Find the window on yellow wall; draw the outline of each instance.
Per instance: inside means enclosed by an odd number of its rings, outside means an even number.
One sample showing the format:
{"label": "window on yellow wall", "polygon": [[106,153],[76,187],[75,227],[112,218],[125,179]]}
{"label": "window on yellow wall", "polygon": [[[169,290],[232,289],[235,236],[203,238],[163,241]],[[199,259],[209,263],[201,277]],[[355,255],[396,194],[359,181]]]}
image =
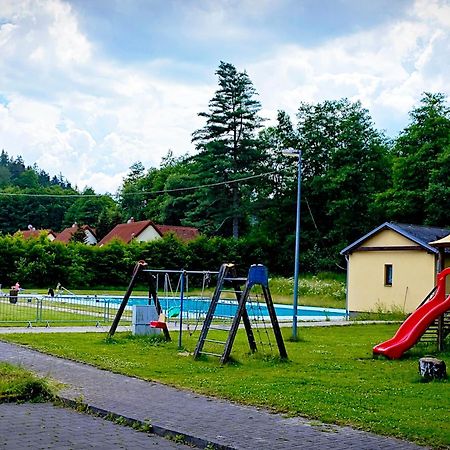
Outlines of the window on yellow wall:
{"label": "window on yellow wall", "polygon": [[393,276],[393,265],[391,264],[385,264],[384,268],[385,280],[384,282],[385,286],[392,286]]}

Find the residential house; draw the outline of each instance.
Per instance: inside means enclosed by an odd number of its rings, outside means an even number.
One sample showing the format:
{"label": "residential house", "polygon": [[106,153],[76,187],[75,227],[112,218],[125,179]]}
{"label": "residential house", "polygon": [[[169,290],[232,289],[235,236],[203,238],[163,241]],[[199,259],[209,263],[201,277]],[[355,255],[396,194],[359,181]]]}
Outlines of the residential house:
{"label": "residential house", "polygon": [[46,236],[49,241],[53,241],[55,239],[56,235],[53,231],[49,229],[45,229],[37,230],[31,225],[30,224],[27,230],[20,230],[15,233],[15,235],[19,235],[20,234],[24,239],[35,238],[36,238],[43,234]]}
{"label": "residential house", "polygon": [[65,229],[60,233],[56,235],[55,241],[65,243],[69,243],[74,234],[80,229],[84,232],[85,237],[83,242],[88,245],[97,245],[97,239],[95,234],[95,230],[87,225],[80,226],[77,224],[75,222],[72,226]]}
{"label": "residential house", "polygon": [[160,239],[164,236],[171,233],[184,242],[192,240],[199,236],[199,232],[197,228],[190,227],[163,225],[157,225],[150,220],[136,221],[131,219],[126,223],[119,224],[114,228],[99,242],[99,246],[105,245],[115,239],[128,243],[134,240],[138,242],[148,242],[153,240]]}
{"label": "residential house", "polygon": [[342,250],[341,254],[345,256],[347,261],[347,308],[349,313],[382,310],[386,311],[399,310],[409,313],[415,310],[435,285],[437,271],[450,265],[450,254],[439,249],[435,242],[450,234],[450,229],[386,222],[371,231]]}

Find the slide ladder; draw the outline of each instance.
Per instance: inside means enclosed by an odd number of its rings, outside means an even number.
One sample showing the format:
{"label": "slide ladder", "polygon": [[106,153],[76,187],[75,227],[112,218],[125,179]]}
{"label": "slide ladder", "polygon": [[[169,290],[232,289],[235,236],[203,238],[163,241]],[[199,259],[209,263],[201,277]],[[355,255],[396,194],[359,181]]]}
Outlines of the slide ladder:
{"label": "slide ladder", "polygon": [[442,350],[445,337],[450,333],[450,326],[448,319],[450,308],[450,295],[446,295],[446,278],[450,273],[450,268],[446,268],[442,272],[438,273],[437,278],[436,288],[431,297],[411,314],[400,327],[394,337],[384,342],[379,344],[373,348],[373,355],[383,355],[391,359],[397,359],[401,357],[403,353],[412,347],[428,332],[428,338],[433,332],[438,338],[438,349]]}
{"label": "slide ladder", "polygon": [[439,351],[443,351],[443,344],[446,338],[450,333],[450,312],[446,312],[441,316],[433,321],[423,335],[420,340],[421,343],[437,343]]}
{"label": "slide ladder", "polygon": [[[260,265],[251,265],[247,278],[236,277],[236,270],[234,264],[223,264],[220,269],[217,283],[194,353],[194,359],[202,355],[207,355],[219,357],[222,364],[226,363],[229,359],[234,341],[242,318],[246,332],[251,352],[255,352],[257,347],[246,305],[252,288],[255,284],[261,286],[272,325],[273,331],[278,347],[281,358],[287,358],[287,354],[268,285],[268,276],[267,267]],[[230,327],[219,325],[213,320],[231,318],[228,316],[224,317],[215,313],[222,294],[227,292],[233,292],[238,304]],[[227,334],[226,339],[208,338],[209,330],[224,330]],[[231,291],[224,286],[228,283],[233,287]],[[214,350],[205,349],[205,345],[212,346]]]}

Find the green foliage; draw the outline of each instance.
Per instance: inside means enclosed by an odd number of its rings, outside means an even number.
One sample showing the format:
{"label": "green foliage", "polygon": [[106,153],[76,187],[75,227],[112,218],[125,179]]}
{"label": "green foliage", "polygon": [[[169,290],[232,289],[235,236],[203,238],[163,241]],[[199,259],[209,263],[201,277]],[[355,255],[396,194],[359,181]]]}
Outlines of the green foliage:
{"label": "green foliage", "polygon": [[400,135],[395,143],[394,150],[395,156],[393,164],[392,187],[377,197],[376,207],[378,211],[382,211],[387,218],[401,222],[433,225],[438,226],[449,226],[450,222],[446,213],[449,202],[449,193],[448,182],[450,154],[450,109],[447,105],[445,96],[441,94],[425,93],[419,106],[410,113],[411,122]]}
{"label": "green foliage", "polygon": [[0,402],[23,401],[43,401],[50,400],[53,396],[50,388],[46,380],[38,378],[30,372],[18,367],[13,366],[9,364],[1,362],[0,365]]}
{"label": "green foliage", "polygon": [[[255,98],[257,93],[246,72],[238,72],[232,64],[221,62],[217,71],[219,88],[209,103],[209,111],[198,114],[206,119],[206,125],[193,133],[193,139],[199,152],[194,158],[198,165],[195,180],[204,180],[208,183],[214,183],[231,181],[259,172],[263,156],[256,137],[256,131],[261,127],[262,119],[258,114],[262,104]],[[210,230],[222,234],[232,234],[236,239],[240,234],[240,226],[245,220],[245,210],[254,183],[232,183],[214,188],[207,188],[196,190],[197,206],[188,211],[187,219],[194,225],[200,220],[202,224],[205,212],[211,221]],[[224,233],[222,229],[226,224],[229,231]],[[210,215],[213,210],[216,215]]]}
{"label": "green foliage", "polygon": [[37,238],[25,239],[19,235],[15,236],[0,236],[0,251],[2,255],[0,262],[0,278],[4,285],[11,285],[19,280],[23,287],[44,287],[55,286],[58,282],[67,287],[78,288],[93,286],[127,286],[132,270],[137,261],[143,259],[154,269],[180,269],[217,270],[224,261],[236,263],[240,272],[244,275],[251,264],[266,264],[273,274],[285,274],[283,265],[277,261],[289,261],[289,271],[293,265],[292,254],[279,259],[274,257],[277,253],[277,243],[269,240],[259,240],[251,236],[238,239],[217,237],[213,238],[201,237],[185,244],[170,234],[160,239],[146,243],[132,242],[128,244],[115,240],[102,247],[90,246],[76,242],[65,244],[58,242],[50,242],[43,234]]}
{"label": "green foliage", "polygon": [[[221,62],[217,71],[218,88],[208,105],[208,110],[199,114],[205,121],[204,126],[192,134],[198,154],[176,157],[169,151],[158,168],[145,169],[141,162],[133,163],[120,191],[118,204],[108,195],[95,197],[92,189],[86,189],[80,198],[61,174],[52,178],[36,166],[26,167],[21,157],[11,158],[4,150],[0,154],[0,232],[5,234],[27,229],[30,223],[36,228],[58,231],[74,222],[96,226],[98,238],[102,238],[117,224],[131,217],[172,225],[197,226],[207,238],[186,246],[170,241],[152,245],[89,252],[80,257],[72,253],[76,250],[33,249],[39,259],[31,261],[26,244],[0,242],[0,248],[12,244],[16,249],[5,249],[5,260],[0,262],[0,274],[4,274],[3,283],[18,276],[32,279],[35,272],[57,273],[57,280],[76,280],[84,285],[106,280],[124,280],[123,271],[129,271],[133,261],[144,256],[159,266],[172,267],[216,267],[226,259],[247,266],[253,262],[264,262],[273,273],[286,275],[292,272],[296,212],[298,159],[285,157],[283,150],[291,146],[302,151],[300,266],[302,271],[315,273],[344,266],[338,251],[385,220],[449,227],[450,191],[450,111],[445,94],[425,93],[419,105],[412,110],[410,123],[392,143],[375,128],[368,111],[359,103],[344,99],[300,104],[295,125],[284,111],[279,111],[276,125],[261,130],[260,104],[255,89],[246,72],[238,72],[232,64]],[[238,178],[262,174],[269,175],[235,183]],[[108,275],[108,268],[117,261],[118,271]],[[221,240],[218,236],[235,236],[236,242]],[[66,272],[56,266],[59,260],[68,265]]]}
{"label": "green foliage", "polygon": [[83,192],[83,196],[76,199],[64,215],[64,224],[66,227],[70,226],[74,223],[77,223],[81,225],[88,225],[92,227],[97,227],[101,214],[107,212],[111,213],[118,208],[112,198],[106,195],[99,196],[95,196],[95,192],[91,189],[87,189]]}

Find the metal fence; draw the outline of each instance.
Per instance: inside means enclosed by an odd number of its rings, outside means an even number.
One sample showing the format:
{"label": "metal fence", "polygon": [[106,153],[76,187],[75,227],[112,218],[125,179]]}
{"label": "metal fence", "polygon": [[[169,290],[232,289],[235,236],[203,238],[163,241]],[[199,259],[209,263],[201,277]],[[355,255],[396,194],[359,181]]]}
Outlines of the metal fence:
{"label": "metal fence", "polygon": [[[91,325],[107,324],[113,320],[119,305],[106,299],[99,299],[95,297],[85,297],[59,296],[55,297],[34,295],[20,295],[14,296],[8,295],[0,297],[0,326],[25,324],[29,326],[36,325],[64,324]],[[131,321],[131,310],[125,310],[121,321],[125,324],[129,325]]]}

